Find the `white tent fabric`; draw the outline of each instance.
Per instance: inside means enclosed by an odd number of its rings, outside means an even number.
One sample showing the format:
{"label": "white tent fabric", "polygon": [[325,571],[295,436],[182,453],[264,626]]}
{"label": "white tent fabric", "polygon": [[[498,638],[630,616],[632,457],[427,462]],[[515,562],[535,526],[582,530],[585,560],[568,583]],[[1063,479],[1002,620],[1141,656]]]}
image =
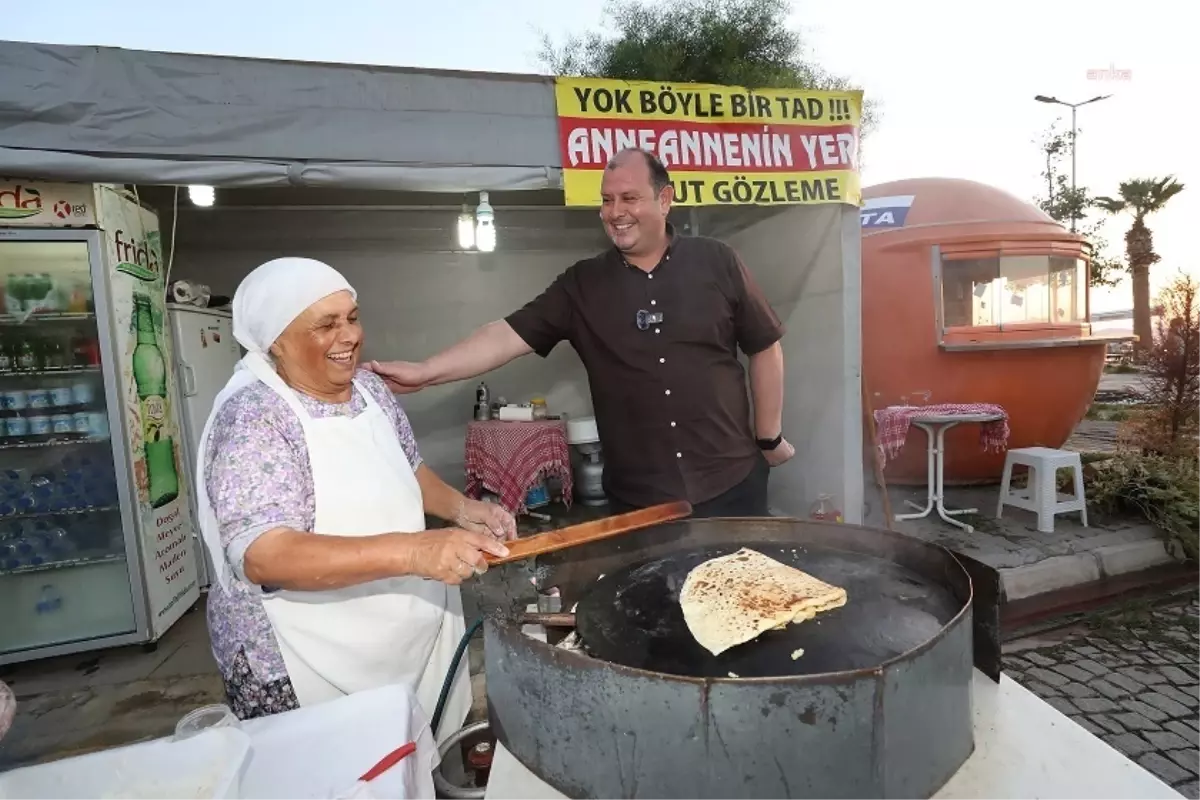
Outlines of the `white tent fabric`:
{"label": "white tent fabric", "polygon": [[127,183],[204,183],[222,187],[316,186],[427,191],[515,190],[560,188],[561,176],[553,82],[549,77],[279,61],[0,41],[0,174],[58,180]]}

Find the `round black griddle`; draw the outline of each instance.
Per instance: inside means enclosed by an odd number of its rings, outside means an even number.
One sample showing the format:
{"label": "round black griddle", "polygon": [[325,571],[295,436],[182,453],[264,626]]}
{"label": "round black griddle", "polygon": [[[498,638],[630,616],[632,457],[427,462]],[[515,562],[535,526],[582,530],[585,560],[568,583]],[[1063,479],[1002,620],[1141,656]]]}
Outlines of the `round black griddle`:
{"label": "round black griddle", "polygon": [[[869,555],[812,545],[746,542],[683,551],[635,563],[595,581],[581,599],[576,610],[576,627],[587,651],[594,657],[635,668],[681,676],[754,678],[827,673],[874,668],[932,640],[963,608],[950,590],[897,563]],[[734,552],[744,546],[847,590],[847,604],[804,622],[769,632],[715,656],[698,644],[688,629],[679,602],[679,592],[689,571],[704,561]]]}

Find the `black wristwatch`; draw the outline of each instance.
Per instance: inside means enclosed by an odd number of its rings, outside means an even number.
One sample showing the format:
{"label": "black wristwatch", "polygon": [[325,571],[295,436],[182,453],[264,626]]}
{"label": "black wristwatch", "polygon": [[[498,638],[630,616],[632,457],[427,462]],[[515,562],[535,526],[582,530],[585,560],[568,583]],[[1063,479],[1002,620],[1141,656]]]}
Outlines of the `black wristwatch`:
{"label": "black wristwatch", "polygon": [[773,439],[756,439],[757,443],[760,449],[764,451],[771,451],[777,448],[781,443],[783,439],[782,432],[778,436]]}

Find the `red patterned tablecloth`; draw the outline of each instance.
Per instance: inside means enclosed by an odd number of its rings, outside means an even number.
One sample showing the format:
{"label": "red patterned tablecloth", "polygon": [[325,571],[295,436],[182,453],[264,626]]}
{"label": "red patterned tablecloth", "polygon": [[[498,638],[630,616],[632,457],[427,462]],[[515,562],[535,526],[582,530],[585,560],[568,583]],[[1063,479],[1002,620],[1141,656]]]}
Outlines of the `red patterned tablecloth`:
{"label": "red patterned tablecloth", "polygon": [[478,497],[484,489],[499,496],[501,504],[513,514],[526,512],[525,500],[527,492],[543,478],[555,477],[562,483],[563,502],[569,506],[573,493],[573,478],[566,435],[566,422],[561,420],[513,421],[492,420],[468,422],[465,450],[466,489],[469,496]]}
{"label": "red patterned tablecloth", "polygon": [[889,457],[895,458],[903,447],[913,420],[931,417],[973,416],[982,415],[998,417],[995,421],[982,422],[980,440],[984,451],[1000,451],[1006,447],[1009,434],[1008,414],[1002,406],[991,404],[938,404],[940,405],[892,407],[873,411],[877,427],[878,448],[885,463]]}

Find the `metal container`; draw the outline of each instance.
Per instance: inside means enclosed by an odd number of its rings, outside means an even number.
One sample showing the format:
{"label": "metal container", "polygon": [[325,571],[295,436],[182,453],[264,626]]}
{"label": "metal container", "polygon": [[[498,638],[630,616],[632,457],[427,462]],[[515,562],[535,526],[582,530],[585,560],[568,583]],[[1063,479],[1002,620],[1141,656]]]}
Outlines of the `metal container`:
{"label": "metal container", "polygon": [[[930,797],[954,774],[973,751],[970,686],[972,675],[972,582],[963,566],[945,549],[887,531],[830,523],[777,518],[690,520],[652,528],[489,572],[480,578],[480,605],[488,612],[485,645],[489,713],[493,731],[509,751],[538,777],[570,797]],[[869,668],[747,679],[677,675],[630,667],[538,641],[522,633],[517,620],[535,592],[558,586],[566,609],[574,608],[599,578],[645,560],[720,545],[748,545],[765,542],[822,549],[868,564],[891,561],[953,597],[950,618],[932,628],[919,645]],[[880,619],[876,635],[888,636],[888,619]]]}
{"label": "metal container", "polygon": [[603,479],[604,465],[599,445],[582,446],[578,449],[583,450],[574,469],[575,494],[582,504],[588,506],[601,506],[606,505],[608,501],[603,486]]}

